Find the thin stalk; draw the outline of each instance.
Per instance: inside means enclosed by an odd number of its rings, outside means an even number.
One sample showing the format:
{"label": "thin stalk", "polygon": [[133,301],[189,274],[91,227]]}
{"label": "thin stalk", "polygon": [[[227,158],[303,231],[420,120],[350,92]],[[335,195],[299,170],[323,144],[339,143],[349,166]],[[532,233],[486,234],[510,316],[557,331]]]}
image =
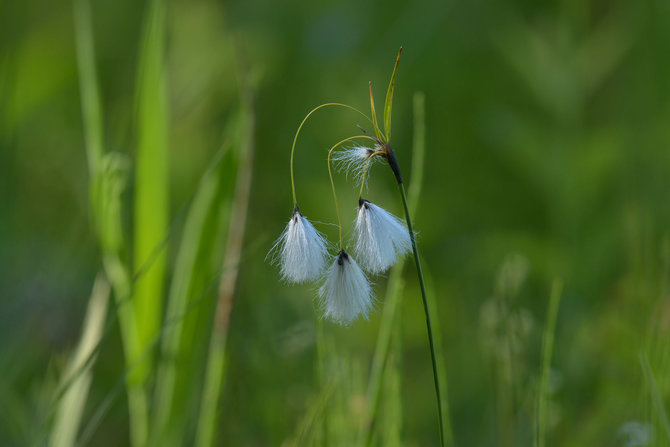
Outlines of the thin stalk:
{"label": "thin stalk", "polygon": [[432,367],[435,387],[439,421],[440,435],[440,446],[445,447],[445,429],[444,425],[442,403],[435,345],[430,313],[427,296],[425,283],[418,251],[415,238],[404,186],[403,182],[398,184],[399,187],[406,219],[407,226],[410,237],[414,257],[421,291],[424,310],[426,318],[426,324],[431,354]]}
{"label": "thin stalk", "polygon": [[364,188],[366,179],[366,175],[369,167],[370,162],[374,157],[379,155],[383,155],[385,152],[381,151],[377,151],[370,155],[367,159],[364,168],[361,181],[361,185],[359,195],[359,199],[362,198]]}
{"label": "thin stalk", "polygon": [[538,398],[538,447],[544,447],[546,443],[547,398],[548,391],[547,391],[555,333],[556,323],[558,311],[563,285],[562,281],[556,279],[552,286],[543,342],[542,353],[542,365],[540,386]]}
{"label": "thin stalk", "polygon": [[[344,247],[343,246],[343,234],[341,218],[334,182],[332,171],[331,163],[330,162],[332,151],[341,145],[347,142],[355,139],[364,138],[371,138],[365,135],[361,136],[357,136],[349,137],[337,143],[329,149],[327,160],[329,176],[335,205],[338,222],[339,238],[339,247],[341,251]],[[295,196],[294,199],[295,202]]]}
{"label": "thin stalk", "polygon": [[[349,105],[338,103],[326,103],[318,106],[310,111],[305,117],[299,126],[294,137],[290,157],[290,171],[293,203],[294,209],[297,204],[296,192],[295,192],[294,169],[294,152],[298,136],[303,126],[307,120],[313,113],[322,108],[329,107],[329,106],[342,107],[349,109],[356,112],[362,116],[374,126],[376,131],[377,129],[376,122],[373,122],[369,117],[359,110]],[[373,140],[375,139],[371,137],[367,136],[364,138],[369,138]]]}

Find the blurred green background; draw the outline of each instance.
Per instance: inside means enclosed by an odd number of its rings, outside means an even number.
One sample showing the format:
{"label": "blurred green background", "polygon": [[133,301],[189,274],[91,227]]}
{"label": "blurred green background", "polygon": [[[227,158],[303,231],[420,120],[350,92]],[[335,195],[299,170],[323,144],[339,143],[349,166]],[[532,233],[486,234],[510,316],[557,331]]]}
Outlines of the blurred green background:
{"label": "blurred green background", "polygon": [[[242,103],[253,120],[253,176],[239,270],[225,346],[225,370],[216,419],[215,445],[287,445],[319,422],[333,427],[335,407],[318,376],[315,286],[284,285],[265,256],[290,216],[289,150],[297,126],[310,109],[324,102],[343,102],[368,112],[368,80],[381,107],[398,46],[404,46],[394,99],[393,143],[401,168],[409,174],[414,130],[413,94],[425,93],[426,158],[424,180],[415,224],[441,331],[451,424],[455,446],[534,445],[543,338],[552,281],[563,280],[546,401],[546,446],[619,446],[670,445],[668,420],[663,404],[670,400],[670,205],[670,1],[475,1],[353,2],[164,0],[164,32],[158,65],[164,76],[165,143],[148,165],[166,163],[166,225],[155,229],[165,264],[163,304],[153,317],[163,321],[170,285],[181,272],[176,260],[199,183],[231,136]],[[53,396],[68,359],[77,345],[94,279],[103,266],[101,248],[94,228],[73,4],[67,1],[9,0],[0,6],[0,445],[47,445],[58,398]],[[127,185],[120,197],[121,259],[137,274],[131,258],[138,235],[136,182],[138,141],[142,139],[142,93],[156,84],[141,79],[142,42],[149,2],[90,0],[104,150],[123,155]],[[439,438],[423,313],[413,263],[406,263],[401,315],[392,343],[398,347],[396,416],[397,442],[406,445],[437,445]],[[123,383],[129,375],[113,299],[92,367],[92,380],[80,423],[85,445],[114,446],[130,444],[128,403]],[[302,212],[314,222],[336,223],[324,157],[329,146],[365,125],[354,113],[334,109],[321,112],[305,126],[296,150],[296,186]],[[367,380],[379,330],[387,279],[375,278],[378,309],[370,319],[343,329],[325,321],[322,326],[352,379],[345,379],[341,415],[354,421],[337,422],[343,432],[358,419],[359,385]],[[379,165],[372,170],[367,197],[399,216],[403,213],[390,170]],[[343,175],[336,177],[346,234],[355,215],[357,190]],[[310,441],[315,445],[353,445],[327,433]],[[187,343],[205,354],[210,340],[207,330]],[[202,277],[205,298],[218,287],[218,274]],[[185,421],[183,445],[190,445],[196,417]],[[336,226],[316,224],[332,240],[336,240]],[[203,378],[204,361],[191,370],[194,383]],[[144,390],[151,395],[156,382],[149,378]],[[186,400],[200,398],[186,389]],[[214,300],[205,299],[207,316]],[[373,436],[372,443],[392,445]]]}

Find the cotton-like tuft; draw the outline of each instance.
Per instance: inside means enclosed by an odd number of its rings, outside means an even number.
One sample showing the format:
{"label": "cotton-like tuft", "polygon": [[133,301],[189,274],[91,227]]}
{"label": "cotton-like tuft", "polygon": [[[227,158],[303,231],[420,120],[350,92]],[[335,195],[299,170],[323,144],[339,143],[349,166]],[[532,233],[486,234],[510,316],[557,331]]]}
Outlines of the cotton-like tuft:
{"label": "cotton-like tuft", "polygon": [[318,291],[320,305],[326,318],[343,325],[348,325],[360,316],[366,319],[373,306],[373,299],[371,293],[371,286],[365,274],[350,255],[342,249],[328,270],[323,284]]}
{"label": "cotton-like tuft", "polygon": [[355,182],[360,182],[366,169],[366,164],[368,169],[376,161],[380,159],[378,156],[373,157],[373,155],[377,149],[363,146],[356,146],[336,151],[331,155],[331,159],[335,162],[339,171],[344,171],[347,176],[351,175]]}
{"label": "cotton-like tuft", "polygon": [[317,280],[321,277],[326,265],[328,253],[327,248],[328,244],[325,238],[300,212],[297,206],[290,220],[281,235],[272,248],[271,253],[275,253],[275,260],[279,265],[282,279],[295,283]]}
{"label": "cotton-like tuft", "polygon": [[391,267],[399,257],[411,251],[411,242],[408,230],[399,218],[366,200],[360,199],[358,212],[355,224],[354,239],[356,256],[365,270],[374,274],[382,273]]}

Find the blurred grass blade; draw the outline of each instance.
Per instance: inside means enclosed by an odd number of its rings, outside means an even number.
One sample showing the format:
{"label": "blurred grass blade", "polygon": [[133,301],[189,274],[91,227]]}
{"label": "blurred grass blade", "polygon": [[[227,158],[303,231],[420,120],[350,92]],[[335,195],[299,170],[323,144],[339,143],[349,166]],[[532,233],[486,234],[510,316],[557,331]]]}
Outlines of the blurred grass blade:
{"label": "blurred grass blade", "polygon": [[196,437],[196,446],[203,447],[215,445],[219,398],[225,373],[224,365],[226,341],[239,269],[246,224],[251,185],[254,148],[254,132],[255,126],[252,95],[247,84],[246,73],[242,73],[242,105],[240,129],[239,158],[229,231],[226,245],[215,316],[210,343]]}
{"label": "blurred grass blade", "polygon": [[[146,268],[135,282],[133,300],[140,342],[140,350],[145,350],[158,332],[163,311],[163,297],[166,261],[165,251],[160,249],[167,236],[168,224],[168,201],[169,191],[168,176],[167,107],[164,68],[165,12],[162,0],[150,0],[145,19],[142,43],[140,54],[136,96],[137,104],[137,122],[138,144],[136,158],[134,200],[134,269]],[[152,366],[152,356],[148,356],[146,361],[136,368],[130,379],[141,385],[148,379]]]}
{"label": "blurred grass blade", "polygon": [[[389,447],[400,446],[404,445],[402,438],[403,427],[402,420],[403,415],[402,408],[401,377],[402,340],[401,331],[397,330],[393,333],[393,338],[382,381],[382,392],[381,392],[378,429],[376,430],[379,441],[378,445]],[[396,319],[399,323],[401,313],[397,313]]]}
{"label": "blurred grass blade", "polygon": [[128,181],[129,161],[124,154],[112,152],[104,155],[102,159],[99,181],[100,241],[105,272],[111,283],[114,294],[124,352],[126,367],[129,371],[126,382],[128,401],[131,444],[136,447],[145,445],[148,428],[148,406],[146,392],[141,382],[136,379],[136,368],[141,358],[145,358],[139,339],[137,322],[131,299],[132,282],[129,270],[123,259],[123,250],[125,246],[122,225],[122,196]]}
{"label": "blurred grass blade", "polygon": [[87,156],[89,171],[92,178],[97,174],[103,153],[103,143],[102,116],[95,69],[94,42],[90,5],[88,0],[74,0],[74,12],[76,35],[76,49],[82,112],[86,142]]}
{"label": "blurred grass blade", "polygon": [[640,355],[640,360],[645,380],[647,384],[653,405],[657,416],[661,423],[666,439],[666,443],[662,443],[659,445],[666,445],[670,440],[670,420],[664,405],[663,398],[656,382],[649,360],[646,354],[642,353]]}
{"label": "blurred grass blade", "polygon": [[[379,394],[383,384],[384,374],[394,378],[394,372],[385,373],[386,369],[398,369],[398,364],[388,362],[389,351],[394,332],[399,329],[401,315],[397,312],[404,289],[404,281],[402,274],[406,259],[400,259],[392,269],[389,278],[379,332],[372,363],[366,396],[366,416],[363,422],[363,439],[369,439],[372,434],[370,430],[376,417],[379,405]],[[423,182],[423,177],[425,153],[425,97],[423,93],[416,92],[413,99],[414,129],[409,193],[410,203],[410,212],[414,217]]]}
{"label": "blurred grass blade", "polygon": [[102,336],[110,292],[110,286],[103,274],[99,273],[95,281],[85,317],[83,329],[77,349],[69,362],[61,380],[62,384],[68,383],[68,387],[61,397],[55,417],[49,445],[53,447],[68,447],[74,445],[83,414],[92,377],[92,370],[93,360],[89,361]]}
{"label": "blurred grass blade", "polygon": [[[440,317],[433,319],[432,324],[434,332],[434,337],[435,349],[438,354],[437,356],[438,374],[440,382],[442,386],[440,398],[442,403],[443,413],[444,434],[445,438],[444,441],[446,446],[454,446],[453,429],[451,422],[451,417],[448,399],[448,390],[449,388],[447,376],[444,352],[442,331]],[[428,307],[434,311],[436,316],[439,316],[437,304],[435,300],[435,294],[432,277],[429,266],[424,260],[425,266],[424,271],[426,282]]]}
{"label": "blurred grass blade", "polygon": [[387,91],[384,108],[384,127],[387,139],[390,140],[391,138],[391,120],[392,104],[395,82],[397,74],[402,48],[400,46],[396,60],[393,71]]}
{"label": "blurred grass blade", "polygon": [[[131,294],[131,285],[129,272],[121,257],[124,246],[122,224],[122,210],[121,195],[126,187],[129,162],[124,155],[117,153],[105,154],[102,124],[102,112],[98,92],[90,6],[87,0],[77,0],[74,4],[77,57],[77,63],[79,71],[79,81],[90,181],[90,194],[93,223],[101,247],[104,269],[113,288],[126,362],[130,364],[129,359],[138,358],[141,351],[138,340],[136,320],[130,300]],[[136,446],[141,445],[146,437],[146,396],[142,387],[128,381],[127,385],[132,443]]]}
{"label": "blurred grass blade", "polygon": [[545,329],[543,336],[542,353],[542,364],[540,384],[538,392],[538,415],[537,446],[544,447],[546,443],[546,434],[547,404],[548,384],[555,333],[556,323],[563,284],[561,280],[555,279],[552,285]]}
{"label": "blurred grass blade", "polygon": [[308,407],[307,411],[300,421],[297,426],[297,431],[293,439],[289,439],[282,444],[283,447],[319,446],[324,443],[318,441],[319,435],[319,421],[323,421],[323,416],[326,411],[328,403],[332,397],[335,387],[332,382],[326,386],[322,387],[319,393]]}
{"label": "blurred grass blade", "polygon": [[[338,350],[339,344],[334,335],[327,331],[327,325],[318,319],[316,332],[318,382],[322,396],[330,395],[330,399],[325,406],[322,419],[314,424],[312,432],[313,441],[311,445],[319,446],[326,445],[355,447],[365,445],[365,440],[360,438],[358,430],[362,420],[365,416],[365,408],[358,404],[364,397],[364,382],[362,369],[359,361],[352,357],[351,353],[345,350]],[[332,395],[328,390],[333,387]]]}
{"label": "blurred grass blade", "polygon": [[[207,354],[206,340],[210,339],[216,294],[210,285],[220,274],[225,251],[226,235],[231,223],[233,197],[241,155],[239,130],[243,125],[239,115],[228,124],[225,134],[235,136],[228,140],[202,179],[188,214],[176,261],[175,272],[169,293],[162,347],[155,392],[155,408],[152,431],[152,444],[161,446],[182,445],[187,425],[194,422],[200,390],[202,370]],[[217,368],[224,368],[221,362]]]}

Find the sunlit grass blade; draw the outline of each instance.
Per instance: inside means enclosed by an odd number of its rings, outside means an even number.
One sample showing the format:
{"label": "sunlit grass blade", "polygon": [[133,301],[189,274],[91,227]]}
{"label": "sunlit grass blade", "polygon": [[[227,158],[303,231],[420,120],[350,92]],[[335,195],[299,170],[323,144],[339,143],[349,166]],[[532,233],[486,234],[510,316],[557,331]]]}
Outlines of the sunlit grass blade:
{"label": "sunlit grass blade", "polygon": [[547,313],[547,319],[543,336],[542,351],[542,365],[539,389],[538,390],[538,404],[537,409],[538,413],[537,426],[537,439],[536,446],[543,447],[546,445],[547,396],[548,394],[548,385],[554,341],[557,316],[563,287],[562,280],[555,279],[552,285]]}
{"label": "sunlit grass blade", "polygon": [[84,126],[89,174],[92,178],[97,174],[104,150],[103,141],[102,117],[95,66],[94,47],[94,40],[89,0],[74,0],[74,12],[76,36],[76,49],[82,112]]}
{"label": "sunlit grass blade", "polygon": [[387,91],[384,108],[384,130],[386,134],[387,139],[391,140],[391,119],[392,105],[395,82],[397,74],[402,48],[400,46],[396,60],[393,71]]}
{"label": "sunlit grass blade", "polygon": [[53,447],[68,447],[74,445],[83,414],[91,381],[93,377],[92,370],[93,361],[88,361],[102,337],[110,292],[110,285],[101,272],[96,279],[89,302],[79,343],[62,377],[61,383],[67,384],[66,390],[60,398],[51,433],[49,445]]}
{"label": "sunlit grass blade", "polygon": [[[122,225],[122,196],[128,181],[129,162],[123,154],[111,152],[103,156],[99,178],[100,240],[104,270],[112,286],[123,346],[126,367],[137,364],[142,355],[143,350],[140,344],[137,321],[131,299],[132,289],[132,281],[130,271],[123,259],[123,251],[125,246]],[[142,384],[133,374],[135,370],[133,368],[126,381],[128,401],[131,444],[137,447],[145,444],[148,429],[148,404],[146,392]]]}
{"label": "sunlit grass blade", "polygon": [[[134,198],[134,246],[133,263],[135,271],[146,265],[146,271],[136,279],[133,289],[133,304],[137,319],[141,350],[145,349],[150,341],[158,332],[163,311],[163,298],[166,262],[166,252],[160,249],[166,237],[168,227],[169,175],[167,131],[167,106],[164,68],[165,12],[162,0],[150,0],[145,18],[140,53],[136,95],[136,127],[138,139],[136,156]],[[146,381],[152,368],[152,359],[149,355],[146,362],[135,370],[130,379],[141,385]]]}
{"label": "sunlit grass blade", "polygon": [[203,447],[215,445],[218,406],[225,373],[225,357],[227,336],[242,252],[242,244],[244,239],[251,186],[254,148],[254,135],[255,123],[252,94],[247,84],[246,73],[241,73],[242,94],[241,121],[238,127],[241,135],[237,144],[239,148],[237,173],[228,234],[215,314],[210,341],[196,436],[196,446]]}
{"label": "sunlit grass blade", "polygon": [[[207,355],[207,341],[211,336],[213,314],[215,310],[216,294],[214,289],[209,290],[209,284],[220,275],[225,251],[226,239],[231,223],[235,187],[241,155],[240,137],[234,137],[226,141],[222,150],[203,177],[189,210],[177,256],[174,274],[169,293],[161,355],[155,391],[152,443],[160,446],[182,445],[187,425],[195,422],[194,417],[197,412],[203,366]],[[242,124],[239,118],[234,120],[227,126],[226,135],[237,135]],[[217,368],[223,369],[223,363],[218,363]]]}
{"label": "sunlit grass blade", "polygon": [[[378,399],[384,372],[387,367],[387,360],[394,329],[398,329],[399,319],[397,312],[404,288],[404,282],[402,275],[405,263],[405,258],[398,261],[391,271],[389,278],[375,351],[373,358],[366,394],[366,416],[364,422],[364,439],[369,438],[371,425],[376,416],[378,405]],[[417,92],[414,96],[413,104],[414,112],[414,130],[412,152],[412,160],[410,177],[411,183],[408,194],[411,199],[410,204],[410,212],[413,217],[415,214],[423,182],[423,176],[425,153],[425,99],[423,93]]]}

